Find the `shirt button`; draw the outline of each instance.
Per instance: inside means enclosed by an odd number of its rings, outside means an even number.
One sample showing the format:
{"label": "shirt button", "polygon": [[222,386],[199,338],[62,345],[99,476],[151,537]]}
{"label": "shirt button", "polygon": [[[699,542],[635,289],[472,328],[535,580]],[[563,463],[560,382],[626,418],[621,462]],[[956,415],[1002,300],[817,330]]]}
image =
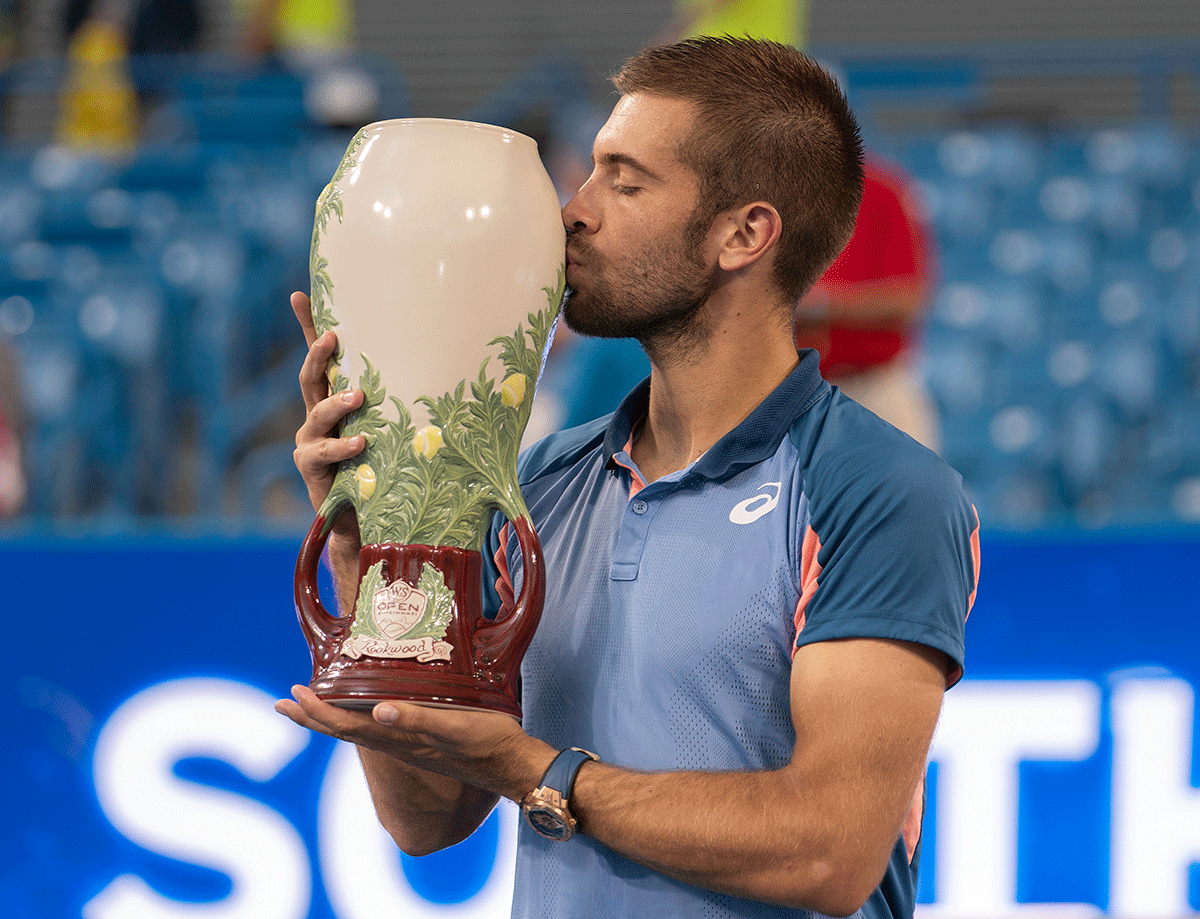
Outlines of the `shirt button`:
{"label": "shirt button", "polygon": [[646,501],[638,499],[634,501],[632,505],[632,509],[635,514],[642,515],[646,513],[648,509],[648,505]]}

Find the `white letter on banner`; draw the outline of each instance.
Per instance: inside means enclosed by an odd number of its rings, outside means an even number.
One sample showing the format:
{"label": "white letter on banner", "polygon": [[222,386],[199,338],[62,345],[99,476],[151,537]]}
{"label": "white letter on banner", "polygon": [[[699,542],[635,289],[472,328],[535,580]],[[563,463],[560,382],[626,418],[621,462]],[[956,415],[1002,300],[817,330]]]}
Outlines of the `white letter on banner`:
{"label": "white letter on banner", "polygon": [[333,911],[341,919],[377,919],[384,914],[412,919],[490,919],[509,915],[512,905],[518,813],[515,806],[503,799],[498,806],[500,820],[498,848],[492,870],[482,890],[465,902],[457,904],[434,904],[417,895],[403,874],[400,850],[378,821],[355,747],[340,742],[332,755],[322,787],[319,809],[319,844],[324,885]]}
{"label": "white letter on banner", "polygon": [[1135,917],[1173,917],[1192,913],[1189,903],[1189,866],[1200,861],[1200,791],[1191,785],[1194,696],[1191,685],[1180,679],[1126,679],[1117,685],[1112,694],[1113,766],[1111,891],[1109,911],[1116,915]]}
{"label": "white letter on banner", "polygon": [[211,868],[229,876],[233,887],[228,897],[210,904],[178,902],[161,896],[135,874],[120,875],[82,908],[85,919],[301,919],[308,914],[312,882],[307,853],[297,831],[279,813],[249,798],[180,779],[172,770],[182,758],[203,757],[226,761],[254,781],[269,781],[309,743],[310,734],[273,711],[273,698],[244,684],[216,679],[185,679],[155,685],[130,698],[111,716],[100,733],[94,757],[95,786],[100,804],[113,826],[132,841],[163,856]]}
{"label": "white letter on banner", "polygon": [[[1093,753],[1098,745],[1100,696],[1098,686],[1087,681],[964,681],[947,694],[930,757],[937,762],[936,905],[924,913],[966,918],[1007,916],[1031,909],[1031,904],[1016,904],[1017,818],[1019,794],[1018,765],[1023,761],[1080,761]],[[1062,915],[1094,915],[1096,907],[1080,904],[1055,904],[1053,910]]]}

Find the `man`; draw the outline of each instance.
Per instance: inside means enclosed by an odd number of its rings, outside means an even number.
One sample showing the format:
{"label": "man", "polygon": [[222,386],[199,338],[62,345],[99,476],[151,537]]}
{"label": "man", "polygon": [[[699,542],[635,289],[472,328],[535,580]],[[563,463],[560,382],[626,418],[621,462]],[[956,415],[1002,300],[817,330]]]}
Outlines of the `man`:
{"label": "man", "polygon": [[[542,620],[522,666],[523,725],[503,715],[382,702],[370,713],[337,710],[300,686],[277,708],[301,725],[357,743],[380,820],[407,853],[426,853],[466,838],[503,795],[528,807],[518,846],[514,916],[911,916],[925,761],[945,688],[961,674],[963,624],[975,590],[977,521],[954,473],[934,455],[833,390],[818,375],[816,352],[797,354],[792,343],[792,306],[831,262],[852,232],[862,181],[858,129],[834,81],[800,52],[767,41],[703,38],[641,53],[614,78],[621,97],[594,142],[594,172],[562,212],[569,231],[567,321],[583,334],[638,337],[653,369],[613,416],[548,438],[525,453],[521,486],[542,541],[550,583]],[[336,345],[332,333],[315,339],[302,294],[292,302],[313,346],[300,376],[309,414],[297,437],[296,458],[315,502],[327,491],[335,463],[356,455],[363,442],[329,436],[336,422],[360,403],[361,393],[326,398],[322,372]],[[520,554],[504,535],[495,540],[498,607],[520,577]],[[331,539],[331,560],[343,586],[354,583],[354,533]]]}

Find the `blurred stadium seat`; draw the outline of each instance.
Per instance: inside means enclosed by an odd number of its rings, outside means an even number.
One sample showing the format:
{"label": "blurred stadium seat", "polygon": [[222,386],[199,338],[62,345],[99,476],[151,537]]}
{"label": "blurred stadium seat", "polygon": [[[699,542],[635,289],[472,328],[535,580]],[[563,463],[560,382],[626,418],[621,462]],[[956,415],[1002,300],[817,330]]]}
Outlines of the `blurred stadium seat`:
{"label": "blurred stadium seat", "polygon": [[[33,422],[28,453],[36,516],[263,513],[275,492],[304,501],[290,461],[290,431],[297,409],[295,377],[303,352],[285,301],[290,289],[305,289],[313,202],[343,155],[349,132],[317,123],[305,103],[305,81],[286,72],[197,59],[153,77],[162,106],[148,119],[144,143],[124,161],[91,157],[50,144],[0,154],[0,331],[16,345]],[[1010,118],[893,130],[875,144],[917,177],[937,240],[941,283],[926,326],[920,364],[943,416],[945,456],[961,471],[985,519],[1011,526],[1098,522],[1119,515],[1169,521],[1200,517],[1200,147],[1195,132],[1158,118],[1087,129]],[[846,64],[848,84],[869,104],[919,95],[962,107],[980,101],[982,73],[974,63],[944,57],[905,65],[882,59]],[[532,61],[463,115],[511,125],[533,112],[575,104],[588,89],[575,61],[549,53]],[[367,59],[387,103],[380,117],[409,115],[404,76]]]}
{"label": "blurred stadium seat", "polygon": [[963,474],[984,515],[1002,525],[1194,520],[1200,453],[1200,416],[1195,415],[1200,379],[1200,175],[1196,137],[1157,121],[1092,131],[1032,131],[1015,128],[951,130],[938,137],[925,130],[892,143],[893,154],[918,175],[941,248],[942,282],[928,320],[922,366],[943,415],[945,455]]}

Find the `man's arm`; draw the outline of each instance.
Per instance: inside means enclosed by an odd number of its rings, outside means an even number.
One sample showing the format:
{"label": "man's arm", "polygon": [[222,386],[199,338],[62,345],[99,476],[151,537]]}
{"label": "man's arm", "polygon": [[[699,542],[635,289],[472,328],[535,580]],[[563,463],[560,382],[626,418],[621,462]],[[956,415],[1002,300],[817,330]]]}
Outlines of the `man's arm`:
{"label": "man's arm", "polygon": [[[791,681],[791,704],[797,739],[791,763],[777,771],[641,773],[599,762],[583,765],[570,800],[582,832],[635,861],[694,885],[751,899],[805,908],[836,916],[854,913],[878,886],[924,770],[950,664],[940,651],[898,641],[855,639],[813,643],[796,652]],[[402,703],[380,703],[372,717],[336,709],[308,695],[298,697],[309,726],[383,751],[420,769],[451,776],[519,802],[535,786],[557,751],[525,734],[513,720],[493,713],[443,710]],[[372,788],[382,820],[402,801],[395,787]],[[351,718],[362,719],[341,733],[328,727]]]}
{"label": "man's arm", "polygon": [[[401,850],[410,855],[424,855],[463,841],[487,818],[500,797],[496,793],[433,771],[436,748],[417,732],[394,731],[387,727],[391,703],[380,703],[372,713],[345,710],[322,701],[305,686],[295,686],[292,691],[294,699],[277,701],[275,709],[303,727],[356,744],[377,817]],[[426,758],[427,768],[416,768],[400,760],[394,753],[399,749]],[[520,731],[514,720],[505,715],[496,715],[501,732]]]}
{"label": "man's arm", "polygon": [[[485,819],[497,802],[497,796],[453,779],[408,766],[384,752],[359,744],[359,754],[379,819],[403,851],[412,854],[424,854],[462,841]],[[290,301],[310,348],[298,377],[306,408],[306,419],[296,435],[295,462],[305,482],[314,508],[319,509],[331,486],[340,462],[360,453],[366,444],[361,435],[345,438],[332,436],[339,421],[363,404],[360,389],[330,396],[325,372],[338,344],[332,331],[318,338],[311,314],[309,297],[295,292]],[[359,535],[354,514],[344,513],[330,536],[328,556],[341,609],[352,609],[357,591]],[[305,686],[293,689],[296,700],[281,700],[275,708],[307,728],[348,740],[361,736],[364,728],[375,723],[369,715],[328,707],[321,722],[309,717],[303,706],[323,705]]]}
{"label": "man's arm", "polygon": [[500,797],[473,787],[457,780],[411,769],[392,757],[360,746],[358,751],[378,819],[402,851],[409,855],[425,855],[462,842],[481,825],[495,807]]}
{"label": "man's arm", "polygon": [[570,803],[583,832],[628,857],[684,882],[738,896],[815,910],[838,917],[856,911],[880,883],[922,775],[941,704],[949,663],[941,652],[905,642],[855,639],[814,643],[798,650],[792,667],[791,704],[797,739],[791,762],[779,771],[736,773],[634,773],[600,763],[586,763],[579,772]]}

